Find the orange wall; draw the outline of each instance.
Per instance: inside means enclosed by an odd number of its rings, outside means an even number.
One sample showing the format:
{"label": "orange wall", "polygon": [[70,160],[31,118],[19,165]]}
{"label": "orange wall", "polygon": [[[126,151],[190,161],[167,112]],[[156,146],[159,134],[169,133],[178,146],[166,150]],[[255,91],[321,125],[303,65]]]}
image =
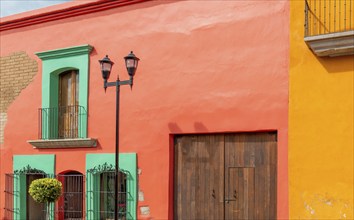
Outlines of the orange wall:
{"label": "orange wall", "polygon": [[354,219],[354,169],[353,165],[354,159],[353,151],[354,139],[354,88],[354,56],[324,57],[318,57],[309,49],[304,40],[304,32],[303,19],[298,16],[304,12],[304,1],[291,1],[290,44],[290,84],[289,89],[290,93],[289,104],[289,195],[290,219]]}
{"label": "orange wall", "polygon": [[[74,168],[84,173],[84,162],[86,153],[101,153],[114,152],[115,94],[114,89],[109,89],[104,93],[98,60],[108,54],[115,63],[111,77],[113,81],[119,72],[121,79],[128,79],[122,58],[132,50],[141,60],[134,82],[134,87],[132,91],[127,87],[121,87],[121,106],[120,141],[121,152],[138,152],[138,166],[142,171],[139,181],[140,190],[144,192],[145,201],[137,204],[149,206],[153,219],[165,219],[171,214],[172,194],[168,192],[172,173],[169,169],[170,159],[170,142],[169,135],[183,133],[203,133],[278,130],[278,217],[285,220],[288,216],[287,131],[288,101],[288,60],[289,44],[288,39],[289,3],[285,1],[226,1],[222,3],[215,1],[159,1],[139,4],[96,13],[3,32],[1,34],[1,57],[15,51],[25,51],[40,64],[40,60],[33,54],[36,52],[85,44],[91,44],[94,48],[90,58],[89,107],[89,137],[98,138],[99,143],[96,149],[49,150],[32,148],[26,141],[37,139],[37,110],[41,105],[41,68],[31,84],[24,90],[8,109],[8,120],[5,130],[4,153],[9,157],[13,154],[56,154],[56,172]],[[2,172],[10,172],[12,164],[2,160]]]}

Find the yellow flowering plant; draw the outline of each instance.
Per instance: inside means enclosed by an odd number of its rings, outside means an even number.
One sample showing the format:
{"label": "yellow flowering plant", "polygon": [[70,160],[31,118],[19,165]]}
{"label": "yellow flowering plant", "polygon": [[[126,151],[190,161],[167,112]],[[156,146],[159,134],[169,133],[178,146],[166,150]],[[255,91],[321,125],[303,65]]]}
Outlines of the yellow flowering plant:
{"label": "yellow flowering plant", "polygon": [[62,189],[62,183],[56,179],[52,178],[40,178],[42,179],[37,179],[31,182],[29,189],[29,193],[36,202],[41,203],[47,203],[54,202],[60,197]]}

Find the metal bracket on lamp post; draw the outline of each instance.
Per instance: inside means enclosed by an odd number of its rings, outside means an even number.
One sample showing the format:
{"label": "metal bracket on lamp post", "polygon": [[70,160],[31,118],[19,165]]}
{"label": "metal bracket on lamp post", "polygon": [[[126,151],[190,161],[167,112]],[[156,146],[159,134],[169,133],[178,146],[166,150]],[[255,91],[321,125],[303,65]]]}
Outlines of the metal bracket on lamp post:
{"label": "metal bracket on lamp post", "polygon": [[118,87],[122,85],[130,85],[132,88],[133,84],[133,77],[129,77],[131,78],[128,80],[120,81],[119,78],[114,82],[107,82],[107,80],[104,81],[104,88],[106,89],[108,87],[114,87],[112,86]]}

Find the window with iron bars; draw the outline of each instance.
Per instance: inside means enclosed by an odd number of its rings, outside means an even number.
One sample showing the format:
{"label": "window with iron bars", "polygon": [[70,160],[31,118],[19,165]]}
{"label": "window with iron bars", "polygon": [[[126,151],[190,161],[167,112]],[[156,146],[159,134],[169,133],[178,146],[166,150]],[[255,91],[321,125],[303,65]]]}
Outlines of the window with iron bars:
{"label": "window with iron bars", "polygon": [[5,174],[5,205],[4,209],[5,219],[17,219],[40,220],[45,219],[47,213],[46,204],[42,204],[35,202],[28,192],[31,182],[37,179],[49,177],[53,177],[53,175],[47,174],[42,171],[28,167],[24,169],[10,174]]}
{"label": "window with iron bars", "polygon": [[[106,171],[108,172],[103,172],[99,174],[100,184],[99,191],[95,191],[95,197],[99,199],[99,220],[107,220],[114,219],[114,211],[115,201],[114,203],[115,172],[113,171]],[[118,186],[119,190],[118,195],[118,219],[125,220],[126,218],[126,203],[127,205],[126,198],[126,176],[123,172],[119,172],[119,182]]]}
{"label": "window with iron bars", "polygon": [[[55,205],[55,213],[53,213],[54,209],[50,209],[49,216],[56,216],[56,219],[63,220],[80,220],[85,218],[84,182],[85,176],[77,172],[70,172],[65,174],[61,174],[56,176],[43,173],[21,173],[5,174],[5,205],[4,209],[5,219],[15,219],[23,215],[19,214],[25,212],[26,219],[33,220],[38,220],[45,219],[47,212],[45,205],[36,203],[28,193],[28,187],[33,180],[40,178],[51,177],[56,178],[63,183],[63,190],[62,194]],[[114,219],[114,191],[115,171],[109,170],[103,172],[95,173],[93,179],[89,178],[88,177],[89,185],[92,180],[95,187],[92,198],[97,207],[93,210],[95,218],[93,219],[108,220]],[[119,172],[119,178],[120,180],[118,198],[118,219],[125,220],[127,217],[127,174],[123,172]],[[26,190],[20,190],[21,181],[26,181]],[[26,201],[26,207],[19,205],[24,198]]]}
{"label": "window with iron bars", "polygon": [[58,200],[56,212],[58,213],[59,220],[79,220],[84,219],[85,215],[84,208],[84,175],[80,173],[75,171],[71,171],[64,174],[57,175],[57,179],[62,183],[62,194]]}
{"label": "window with iron bars", "polygon": [[[115,209],[114,211],[115,203],[115,174],[116,176],[115,167],[111,164],[105,163],[100,165],[96,166],[91,169],[87,170],[87,175],[88,197],[93,198],[92,203],[88,205],[88,212],[89,218],[103,220],[110,220],[114,219]],[[119,170],[118,179],[119,179],[118,188],[118,219],[123,220],[127,219],[127,193],[127,177],[128,171]]]}
{"label": "window with iron bars", "polygon": [[[46,218],[47,210],[44,204],[36,203],[28,193],[28,188],[31,182],[36,179],[48,177],[54,177],[54,175],[49,175],[44,173],[32,172],[27,173],[21,173],[5,174],[5,205],[4,209],[5,219],[19,219],[25,218],[31,220],[41,220]],[[65,174],[55,176],[63,185],[63,191],[56,204],[55,213],[56,219],[63,220],[78,220],[84,219],[84,194],[83,189],[85,176],[78,172],[70,172]],[[25,181],[26,189],[24,190],[20,188],[23,182]],[[54,209],[50,209],[50,215],[54,217]],[[27,204],[24,207],[23,204]]]}

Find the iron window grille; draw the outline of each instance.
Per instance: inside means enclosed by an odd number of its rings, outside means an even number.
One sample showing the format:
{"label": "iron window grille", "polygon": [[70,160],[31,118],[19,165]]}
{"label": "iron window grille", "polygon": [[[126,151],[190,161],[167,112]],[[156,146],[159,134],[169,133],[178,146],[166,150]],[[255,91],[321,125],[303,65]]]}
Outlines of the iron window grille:
{"label": "iron window grille", "polygon": [[15,211],[18,211],[18,209],[15,210],[14,203],[14,196],[18,194],[18,193],[14,188],[14,183],[15,175],[13,174],[5,174],[5,188],[4,192],[5,196],[5,200],[4,215],[5,219],[14,219],[14,215]]}
{"label": "iron window grille", "polygon": [[[114,219],[114,199],[115,173],[115,169],[113,165],[109,165],[106,163],[103,164],[92,169],[88,170],[87,180],[89,185],[94,185],[93,190],[88,193],[90,197],[94,198],[95,204],[93,210],[87,210],[92,212],[96,219],[103,220],[110,220]],[[129,214],[127,211],[127,201],[129,193],[127,190],[127,177],[129,174],[129,172],[124,170],[120,170],[119,174],[118,195],[118,219],[125,220]]]}
{"label": "iron window grille", "polygon": [[[27,219],[32,219],[34,218],[40,220],[44,220],[47,214],[47,210],[45,204],[39,204],[35,202],[28,192],[29,186],[32,181],[36,179],[48,177],[48,178],[52,178],[55,176],[51,174],[47,174],[41,170],[36,169],[29,166],[27,166],[20,170],[16,170],[12,173],[5,174],[5,191],[4,189],[5,197],[5,205],[4,209],[5,219],[17,219],[21,216],[25,215]],[[22,206],[21,203],[25,198],[26,202],[26,207]],[[26,188],[21,190],[21,185],[23,186],[24,180]],[[21,213],[24,211],[23,209],[27,210],[25,214]],[[50,215],[54,213],[49,213]]]}
{"label": "iron window grille", "polygon": [[85,218],[84,206],[85,202],[84,197],[84,182],[85,176],[77,172],[69,172],[69,173],[57,175],[57,179],[61,182],[63,187],[62,189],[62,193],[58,200],[57,205],[57,209],[56,211],[58,215],[59,219],[69,220],[80,220]]}

